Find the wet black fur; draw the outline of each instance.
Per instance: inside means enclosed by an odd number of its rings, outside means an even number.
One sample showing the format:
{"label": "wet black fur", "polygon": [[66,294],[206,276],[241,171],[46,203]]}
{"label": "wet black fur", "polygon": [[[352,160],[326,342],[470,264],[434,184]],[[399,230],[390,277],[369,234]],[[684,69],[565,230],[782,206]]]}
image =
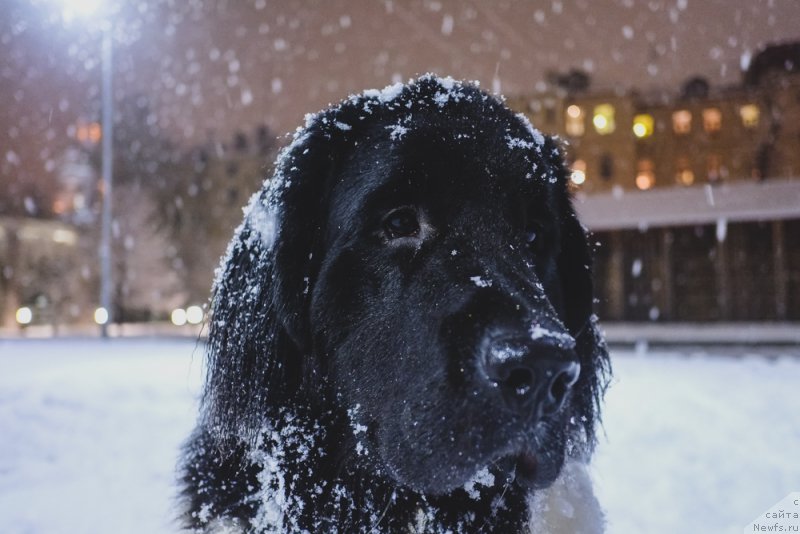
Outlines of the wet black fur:
{"label": "wet black fur", "polygon": [[[448,93],[435,78],[425,77],[406,87],[394,100],[382,104],[376,94],[353,98],[312,118],[280,160],[271,186],[268,181],[232,243],[214,289],[207,354],[208,375],[198,427],[186,446],[182,470],[185,526],[202,532],[211,525],[237,526],[246,532],[272,531],[347,532],[452,531],[518,532],[527,526],[530,485],[518,484],[498,456],[533,447],[540,458],[543,486],[555,479],[565,456],[589,457],[609,363],[591,313],[593,301],[589,246],[572,208],[562,156],[551,138],[539,147],[524,123],[499,101],[474,87],[458,85],[444,104],[436,96]],[[532,317],[558,324],[574,337],[581,373],[563,414],[535,428],[536,446],[528,444],[491,397],[472,400],[477,335],[496,320],[515,321]],[[398,205],[422,205],[435,232],[417,247],[394,246],[381,233],[381,214]],[[482,466],[488,467],[496,483],[470,496],[463,484]],[[276,217],[274,244],[256,228],[265,224],[260,204]],[[531,219],[542,235],[532,251],[523,238]],[[469,280],[476,275],[494,282],[482,288]]]}

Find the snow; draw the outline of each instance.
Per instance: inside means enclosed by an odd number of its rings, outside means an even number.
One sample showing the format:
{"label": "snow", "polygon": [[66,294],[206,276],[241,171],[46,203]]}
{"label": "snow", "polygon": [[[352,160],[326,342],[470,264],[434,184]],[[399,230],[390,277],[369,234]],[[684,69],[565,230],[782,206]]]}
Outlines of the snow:
{"label": "snow", "polygon": [[402,139],[404,135],[408,132],[408,128],[399,123],[392,125],[386,127],[386,129],[390,131],[390,138],[392,141]]}
{"label": "snow", "polygon": [[401,94],[405,86],[401,81],[388,86],[381,90],[375,89],[370,89],[363,92],[362,96],[366,98],[377,98],[382,103],[387,103],[391,102]]}
{"label": "snow", "polygon": [[535,143],[523,140],[525,139],[515,138],[507,135],[505,138],[508,148],[512,150],[516,148],[529,149],[533,148]]}
{"label": "snow", "polygon": [[524,346],[516,346],[512,344],[504,344],[492,343],[490,351],[490,355],[491,361],[498,362],[505,362],[509,360],[518,360],[523,358],[526,352],[526,351]]}
{"label": "snow", "polygon": [[452,34],[454,25],[454,20],[453,16],[449,14],[445,14],[442,21],[441,27],[441,31],[442,35],[449,36]]}
{"label": "snow", "polygon": [[487,467],[483,467],[482,469],[478,470],[474,476],[462,487],[472,499],[477,500],[480,498],[480,491],[474,486],[478,485],[486,487],[492,487],[495,483],[495,479],[494,475],[490,473]]}
{"label": "snow", "polygon": [[721,243],[725,241],[727,236],[727,227],[728,229],[727,219],[721,218],[717,220],[715,233],[717,241]]}
{"label": "snow", "polygon": [[350,409],[347,412],[353,434],[356,438],[356,452],[359,456],[363,456],[369,454],[369,452],[367,448],[361,440],[362,434],[366,434],[368,427],[358,422],[359,420],[360,404],[356,404],[356,406]]}
{"label": "snow", "polygon": [[[800,377],[800,348],[778,350],[731,348],[705,352],[653,350],[638,358],[633,352],[614,352],[615,380],[607,395],[604,417],[607,440],[601,440],[594,463],[596,489],[601,503],[606,507],[610,525],[609,532],[672,533],[676,532],[741,533],[745,525],[800,485],[800,428],[797,424],[800,404],[796,386]],[[756,357],[759,352],[771,358]]]}
{"label": "snow", "polygon": [[[283,472],[279,469],[279,457],[285,453],[280,447],[274,454],[269,454],[257,447],[251,454],[251,460],[261,467],[258,478],[261,489],[258,499],[261,503],[254,524],[263,525],[270,525],[274,527],[274,532],[283,532],[285,527],[283,510],[286,508],[285,483]],[[281,444],[280,436],[275,435],[272,440],[276,443]]]}
{"label": "snow", "polygon": [[715,207],[714,190],[712,184],[704,184],[703,188],[706,198],[707,204],[711,207]]}
{"label": "snow", "polygon": [[472,281],[474,285],[481,288],[490,287],[492,286],[493,282],[492,280],[487,278],[485,279],[479,275],[470,277],[470,281]]}
{"label": "snow", "polygon": [[526,115],[522,113],[518,113],[516,116],[523,124],[526,128],[534,140],[534,141],[539,147],[543,147],[545,143],[545,137],[539,130],[534,127]]}
{"label": "snow", "polygon": [[631,274],[634,278],[638,278],[641,275],[643,267],[643,261],[639,258],[635,258],[632,263],[631,268]]}
{"label": "snow", "polygon": [[[259,238],[263,249],[270,250],[274,244],[276,234],[277,226],[275,210],[267,208],[261,201],[259,192],[252,196],[248,204],[244,209],[244,218],[253,232],[250,239]],[[248,243],[252,249],[254,243]]]}
{"label": "snow", "polygon": [[149,340],[103,342],[76,340],[53,341],[0,341],[0,512],[0,532],[6,534],[29,533],[155,533],[176,532],[174,479],[178,449],[193,427],[201,375],[201,349],[187,341]]}
{"label": "snow", "polygon": [[[202,348],[190,340],[117,339],[112,341],[66,339],[0,341],[0,532],[5,533],[176,533],[175,468],[179,447],[193,427],[201,376]],[[800,406],[795,384],[800,383],[800,348],[657,349],[612,351],[615,379],[607,395],[604,424],[592,470],[599,501],[606,508],[610,533],[741,532],[744,527],[800,485],[800,427],[796,424]]]}
{"label": "snow", "polygon": [[574,347],[575,345],[575,340],[569,333],[550,330],[537,323],[532,323],[530,330],[531,339],[535,340],[542,339],[551,339],[558,342],[559,346]]}

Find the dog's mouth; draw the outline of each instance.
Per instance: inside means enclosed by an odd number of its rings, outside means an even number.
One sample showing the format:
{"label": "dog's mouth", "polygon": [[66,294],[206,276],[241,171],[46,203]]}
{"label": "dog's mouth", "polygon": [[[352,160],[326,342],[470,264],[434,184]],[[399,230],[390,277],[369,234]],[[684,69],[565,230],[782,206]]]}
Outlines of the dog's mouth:
{"label": "dog's mouth", "polygon": [[531,489],[537,488],[537,475],[539,471],[539,463],[538,458],[535,454],[528,452],[523,452],[516,457],[514,467],[514,471],[515,479],[520,486]]}
{"label": "dog's mouth", "polygon": [[539,479],[540,468],[538,456],[534,452],[528,451],[524,451],[511,455],[507,456],[494,463],[495,465],[505,476],[506,480],[510,483],[515,483],[525,490],[529,490],[541,488],[544,484]]}
{"label": "dog's mouth", "polygon": [[547,456],[527,449],[504,457],[493,464],[501,472],[508,484],[515,484],[525,491],[539,490],[550,486],[558,475],[561,467],[560,462],[550,465],[547,460]]}
{"label": "dog's mouth", "polygon": [[508,479],[512,482],[514,482],[524,489],[529,490],[539,487],[537,480],[539,472],[539,458],[532,452],[525,451],[515,455],[506,457],[501,463],[506,471]]}

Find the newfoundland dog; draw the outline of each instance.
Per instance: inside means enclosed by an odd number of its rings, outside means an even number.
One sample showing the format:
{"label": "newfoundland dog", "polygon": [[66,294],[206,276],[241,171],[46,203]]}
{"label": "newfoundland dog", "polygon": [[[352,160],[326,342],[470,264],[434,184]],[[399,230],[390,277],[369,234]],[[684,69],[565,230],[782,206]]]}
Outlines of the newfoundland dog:
{"label": "newfoundland dog", "polygon": [[428,532],[600,532],[604,522],[586,474],[608,372],[608,357],[594,320],[590,254],[585,232],[572,209],[566,170],[558,145],[475,85],[427,75],[408,83],[365,92],[308,118],[277,160],[274,175],[252,199],[216,276],[207,345],[207,376],[198,426],[186,446],[181,468],[186,526],[197,532],[306,532],[315,533]]}

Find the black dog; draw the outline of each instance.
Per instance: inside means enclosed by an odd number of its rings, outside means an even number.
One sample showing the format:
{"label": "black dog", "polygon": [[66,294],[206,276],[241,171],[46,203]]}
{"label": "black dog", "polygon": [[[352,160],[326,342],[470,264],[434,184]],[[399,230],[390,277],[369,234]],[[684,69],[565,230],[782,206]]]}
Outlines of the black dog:
{"label": "black dog", "polygon": [[[187,526],[201,532],[519,532],[539,527],[602,530],[602,519],[581,510],[596,510],[594,497],[575,467],[589,458],[608,368],[607,354],[594,323],[590,259],[586,236],[571,206],[565,167],[556,144],[533,129],[527,120],[474,86],[428,75],[408,84],[368,91],[309,118],[277,161],[275,174],[251,202],[216,279],[207,349],[208,373],[200,422],[186,449],[183,471]],[[549,491],[558,493],[549,503],[541,499]]]}

